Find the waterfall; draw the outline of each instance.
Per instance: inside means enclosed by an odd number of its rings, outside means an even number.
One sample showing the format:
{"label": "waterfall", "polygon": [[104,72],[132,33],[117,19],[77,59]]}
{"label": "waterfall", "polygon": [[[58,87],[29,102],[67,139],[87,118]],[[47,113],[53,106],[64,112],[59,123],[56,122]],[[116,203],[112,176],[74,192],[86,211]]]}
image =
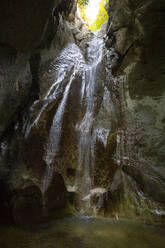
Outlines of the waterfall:
{"label": "waterfall", "polygon": [[63,78],[64,80],[67,75],[66,71],[67,72],[71,72],[71,75],[63,94],[62,100],[61,101],[54,116],[50,130],[48,140],[46,147],[45,161],[47,166],[43,180],[42,189],[43,194],[47,189],[52,179],[54,170],[54,164],[56,156],[59,151],[59,146],[61,137],[63,118],[64,113],[71,86],[77,72],[79,71],[83,64],[83,57],[81,53],[79,48],[74,44],[69,44],[64,50],[58,59],[60,62],[58,67],[57,76],[57,80],[51,87],[46,95],[45,99],[54,97],[56,95],[57,87],[56,89],[57,84],[62,84]]}
{"label": "waterfall", "polygon": [[[59,55],[51,63],[49,77],[52,83],[47,92],[40,101],[32,106],[32,118],[26,127],[25,135],[27,139],[32,129],[38,128],[43,125],[37,125],[44,122],[45,134],[49,134],[45,137],[46,143],[43,148],[42,160],[45,160],[46,167],[43,174],[41,183],[40,183],[43,194],[46,192],[53,178],[54,171],[62,174],[68,191],[76,191],[77,197],[75,200],[75,204],[82,215],[90,215],[97,211],[101,207],[103,200],[103,195],[106,191],[107,184],[104,179],[100,179],[100,170],[99,166],[100,161],[98,157],[98,144],[105,153],[108,138],[112,128],[109,120],[114,119],[116,112],[113,103],[113,98],[108,87],[110,87],[106,82],[106,74],[109,81],[109,75],[103,66],[107,63],[106,58],[111,59],[111,53],[107,51],[103,40],[93,35],[92,40],[86,43],[86,49],[83,54],[79,47],[72,43],[68,44]],[[120,151],[121,147],[120,142],[118,142],[118,152],[115,160],[120,163],[119,159],[122,155]],[[51,113],[51,119],[43,119]],[[72,116],[75,118],[72,123]],[[62,130],[65,126],[66,130]],[[68,134],[66,138],[64,134]],[[48,126],[51,129],[47,130]]]}
{"label": "waterfall", "polygon": [[90,192],[92,188],[93,184],[92,179],[92,171],[94,167],[94,152],[95,140],[96,136],[94,131],[93,133],[93,126],[95,118],[96,106],[96,87],[96,76],[97,70],[99,65],[102,60],[103,54],[103,41],[95,37],[88,45],[88,63],[86,66],[86,71],[84,76],[84,80],[82,82],[82,95],[81,99],[85,96],[86,111],[82,120],[77,126],[79,133],[79,158],[76,179],[76,187],[79,191],[81,204],[80,209],[81,207],[82,214],[86,213],[90,207]]}
{"label": "waterfall", "polygon": [[79,48],[74,44],[69,44],[55,60],[52,66],[55,70],[54,75],[54,81],[44,98],[44,102],[37,116],[29,126],[28,133],[31,128],[39,122],[43,112],[46,111],[47,106],[55,101],[59,101],[59,103],[53,118],[45,147],[44,159],[46,163],[46,167],[41,186],[42,191],[44,194],[53,179],[53,174],[56,169],[57,156],[61,149],[60,144],[63,130],[62,130],[64,118],[64,114],[68,105],[69,94],[72,93],[72,84],[77,75],[81,75],[81,85],[79,91],[80,98],[78,99],[81,113],[76,126],[76,131],[78,138],[77,151],[78,149],[78,158],[75,179],[75,185],[68,185],[68,189],[73,188],[77,190],[79,197],[79,209],[81,209],[81,214],[88,214],[91,209],[91,198],[95,195],[100,195],[104,193],[106,189],[94,185],[93,175],[95,160],[95,149],[96,139],[99,139],[103,144],[105,148],[106,142],[109,132],[104,126],[95,126],[98,109],[98,105],[99,89],[104,86],[100,78],[100,73],[101,63],[103,59],[104,44],[103,40],[94,36],[92,40],[87,43],[86,62]]}
{"label": "waterfall", "polygon": [[43,182],[43,186],[42,191],[45,192],[51,181],[52,180],[53,172],[54,171],[52,167],[54,160],[55,157],[59,149],[59,144],[61,135],[62,123],[63,116],[68,96],[72,81],[73,81],[74,75],[72,75],[68,84],[64,92],[63,98],[60,104],[54,117],[52,125],[50,130],[49,137],[46,150],[46,159],[45,159],[47,166],[46,171]]}

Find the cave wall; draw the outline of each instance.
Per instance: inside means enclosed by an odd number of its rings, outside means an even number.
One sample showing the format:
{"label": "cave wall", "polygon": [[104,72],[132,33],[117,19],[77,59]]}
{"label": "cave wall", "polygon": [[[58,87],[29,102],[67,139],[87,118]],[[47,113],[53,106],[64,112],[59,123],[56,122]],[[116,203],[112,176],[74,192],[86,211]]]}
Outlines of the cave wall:
{"label": "cave wall", "polygon": [[[52,183],[49,188],[44,201],[40,189],[41,179],[46,167],[43,157],[45,138],[48,134],[50,122],[58,105],[58,99],[52,106],[47,108],[47,112],[43,116],[38,126],[33,128],[27,140],[21,133],[23,129],[23,123],[27,124],[27,114],[32,103],[40,97],[41,102],[36,105],[36,114],[32,118],[37,117],[37,111],[42,105],[42,97],[53,82],[56,76],[53,71],[53,64],[56,57],[69,42],[74,42],[74,38],[66,20],[73,9],[74,1],[55,1],[20,2],[16,1],[2,1],[0,11],[0,29],[1,33],[0,42],[0,114],[1,118],[0,125],[1,148],[0,167],[0,214],[20,226],[28,222],[29,216],[42,215],[42,207],[51,210],[65,208],[67,195],[66,188],[60,175],[56,172]],[[113,47],[119,58],[113,65],[111,79],[107,77],[105,81],[118,82],[119,88],[118,93],[113,92],[115,101],[119,102],[116,96],[120,94],[121,108],[120,118],[117,117],[113,134],[109,138],[109,146],[106,150],[107,161],[105,166],[112,169],[112,156],[120,150],[120,145],[127,148],[130,140],[129,151],[125,148],[119,156],[121,162],[119,166],[114,163],[116,172],[110,179],[109,191],[105,195],[102,212],[106,216],[143,219],[148,221],[153,220],[152,211],[157,211],[158,215],[162,215],[161,212],[165,205],[165,168],[164,164],[165,156],[165,138],[164,134],[165,128],[165,95],[164,72],[165,68],[164,53],[164,47],[165,35],[163,31],[165,26],[165,20],[164,15],[165,5],[162,0],[152,1],[110,0],[109,5],[109,19],[106,44],[109,51]],[[71,179],[76,165],[74,141],[67,139],[65,152],[69,151],[67,164]],[[98,161],[98,172],[99,176],[106,168],[101,169],[104,159],[100,151]],[[75,108],[74,102],[70,101],[69,109]],[[119,136],[123,144],[117,144],[116,137]],[[79,85],[80,78],[76,78],[75,84]],[[60,166],[66,163],[64,159],[60,162]],[[106,64],[108,69],[112,67]],[[69,147],[71,142],[71,151]]]}
{"label": "cave wall", "polygon": [[[138,211],[136,194],[136,200],[131,199],[131,191],[141,191],[143,196],[154,202],[159,203],[164,209],[165,203],[165,151],[165,134],[164,136],[165,126],[164,122],[165,116],[165,110],[164,106],[165,100],[165,49],[164,45],[165,41],[165,34],[163,30],[165,27],[165,16],[164,18],[165,5],[164,1],[133,1],[129,0],[117,1],[109,1],[109,21],[107,30],[108,34],[107,46],[114,46],[120,58],[113,70],[113,74],[120,82],[123,92],[123,122],[122,127],[124,135],[125,144],[128,144],[127,140],[131,139],[131,130],[130,126],[134,128],[133,134],[134,140],[131,148],[132,154],[126,152],[125,155],[129,157],[129,162],[123,160],[122,169],[122,175],[125,179],[116,179],[116,183],[120,185],[119,181],[125,182],[125,186],[129,192],[128,187],[131,188],[130,193],[125,195],[125,199],[121,204],[127,206],[124,211],[126,215],[131,216],[132,210],[127,205],[134,206],[135,215],[142,214]],[[145,207],[144,201],[140,203],[146,210],[146,217],[150,210],[149,201]],[[110,196],[111,201],[115,197],[111,191]],[[160,215],[164,212],[158,211]],[[109,207],[112,211],[113,206]],[[125,212],[126,208],[130,209]]]}
{"label": "cave wall", "polygon": [[[39,98],[40,93],[49,86],[50,80],[45,78],[41,79],[41,84],[39,83],[40,79],[39,71],[47,71],[46,65],[48,60],[55,57],[72,38],[67,25],[66,21],[71,11],[74,13],[75,6],[75,1],[56,0],[40,1],[23,1],[15,0],[13,1],[1,1],[0,6],[0,31],[1,35],[0,40],[0,143],[1,141],[0,150],[0,222],[10,222],[20,225],[26,224],[30,225],[30,222],[37,222],[43,214],[41,210],[43,207],[43,201],[41,191],[37,185],[33,180],[33,175],[31,175],[32,179],[26,178],[22,169],[23,165],[18,162],[18,155],[21,150],[20,141],[22,138],[21,134],[23,126],[26,121],[26,114],[33,102]],[[54,192],[54,195],[57,195],[54,208],[65,207],[66,203],[66,196],[58,204],[59,194],[65,195],[66,191],[63,179],[58,175],[54,176],[59,183],[60,192]],[[48,191],[47,200],[57,185],[52,189],[50,185],[50,192]],[[36,153],[36,148],[32,154]],[[43,164],[41,160],[41,170]],[[37,212],[38,218],[35,218]]]}
{"label": "cave wall", "polygon": [[[0,40],[1,66],[1,75],[0,86],[1,90],[0,94],[0,110],[1,114],[0,133],[0,137],[2,136],[8,126],[13,122],[15,122],[15,115],[19,115],[18,113],[25,109],[25,107],[28,103],[33,101],[38,98],[39,92],[38,72],[40,64],[40,58],[42,51],[47,50],[49,47],[56,33],[59,22],[59,13],[63,14],[64,19],[68,16],[73,6],[73,1],[53,1],[51,0],[46,2],[44,1],[26,2],[17,0],[15,1],[2,1],[0,11],[0,30],[1,36]],[[5,111],[7,107],[8,111]]]}
{"label": "cave wall", "polygon": [[67,1],[57,0],[49,0],[45,2],[44,0],[31,1],[20,1],[16,0],[12,1],[5,1],[1,1],[0,18],[0,31],[1,33],[0,44],[9,46],[14,48],[20,51],[31,50],[35,49],[40,46],[44,38],[48,28],[49,20],[54,15],[55,11],[57,15],[57,18],[60,11],[67,12],[70,10],[70,5],[71,1]]}

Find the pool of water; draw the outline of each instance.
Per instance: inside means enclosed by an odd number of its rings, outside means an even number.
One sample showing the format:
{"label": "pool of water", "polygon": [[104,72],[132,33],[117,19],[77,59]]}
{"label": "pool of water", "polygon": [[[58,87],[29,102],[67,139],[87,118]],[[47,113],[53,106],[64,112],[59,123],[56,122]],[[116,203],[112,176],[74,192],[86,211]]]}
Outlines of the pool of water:
{"label": "pool of water", "polygon": [[136,223],[124,220],[101,219],[97,219],[85,217],[71,217],[53,221],[43,225],[36,229],[31,231],[18,229],[11,227],[5,228],[0,227],[0,248],[133,248],[165,248],[165,228],[150,225],[146,225],[141,223]]}

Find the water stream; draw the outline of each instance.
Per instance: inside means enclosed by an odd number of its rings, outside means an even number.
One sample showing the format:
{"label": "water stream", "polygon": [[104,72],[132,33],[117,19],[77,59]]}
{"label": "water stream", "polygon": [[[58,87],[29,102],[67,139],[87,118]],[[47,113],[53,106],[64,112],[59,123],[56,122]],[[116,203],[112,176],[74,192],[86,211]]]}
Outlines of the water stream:
{"label": "water stream", "polygon": [[[108,136],[116,131],[119,120],[118,113],[120,109],[120,99],[116,99],[115,90],[111,88],[115,83],[111,73],[111,67],[115,57],[115,53],[106,49],[104,41],[93,34],[92,39],[86,43],[86,48],[83,52],[75,43],[69,43],[51,64],[49,76],[53,81],[42,100],[36,112],[35,108],[38,103],[34,103],[32,107],[32,120],[26,125],[25,137],[28,138],[32,128],[36,126],[41,121],[49,106],[53,107],[47,112],[52,114],[52,120],[47,120],[47,114],[43,122],[49,126],[48,135],[43,149],[44,151],[43,158],[46,163],[45,173],[44,173],[41,184],[41,189],[44,195],[52,180],[54,171],[61,173],[64,178],[66,185],[68,191],[76,191],[77,197],[75,204],[81,215],[92,215],[96,213],[96,209],[101,207],[103,201],[102,197],[109,185],[101,179],[104,175],[101,170],[104,165],[104,158],[100,163],[100,167],[96,172],[96,160],[98,159],[96,150],[98,142],[104,153],[107,146]],[[125,146],[131,150],[131,146],[126,145],[125,136],[126,130],[121,130],[117,134],[116,165],[120,166],[123,160],[127,160],[129,152],[125,152]],[[74,178],[67,178],[67,169],[73,172],[75,170]],[[74,151],[69,149],[74,143]],[[108,60],[110,68],[105,67]],[[72,166],[72,157],[76,158],[75,160]],[[124,105],[124,94],[121,93]],[[71,136],[77,137],[73,140]],[[33,116],[33,112],[38,114]],[[132,142],[130,135],[130,143]],[[67,144],[65,147],[65,140]]]}
{"label": "water stream", "polygon": [[[61,137],[63,118],[64,113],[71,86],[77,72],[79,71],[83,64],[83,58],[81,53],[79,49],[76,45],[72,44],[69,44],[64,50],[61,54],[58,60],[60,60],[60,65],[57,70],[57,79],[53,85],[52,85],[45,98],[49,98],[55,95],[56,91],[57,90],[55,86],[58,84],[62,84],[63,80],[67,78],[68,76],[68,81],[63,94],[62,99],[57,109],[52,122],[46,147],[46,154],[45,161],[47,165],[45,173],[43,180],[42,189],[43,194],[47,189],[52,179],[54,170],[55,168],[54,164],[56,156],[59,150],[59,146]],[[67,72],[71,74],[69,79]]]}
{"label": "water stream", "polygon": [[45,192],[51,181],[52,179],[54,169],[51,167],[54,161],[56,155],[59,149],[59,145],[61,134],[62,122],[64,111],[68,96],[72,81],[74,77],[74,75],[73,74],[64,92],[63,98],[61,102],[53,119],[53,122],[50,130],[49,137],[46,150],[46,162],[47,166],[45,176],[43,182],[43,187],[42,191]]}
{"label": "water stream", "polygon": [[84,96],[84,90],[85,92],[85,98],[84,100],[86,104],[86,108],[84,116],[81,122],[76,126],[79,132],[79,157],[77,173],[76,178],[76,187],[78,188],[81,202],[81,214],[87,214],[89,209],[91,205],[90,200],[90,192],[93,186],[92,178],[92,174],[94,167],[94,161],[95,157],[94,152],[95,141],[96,137],[93,131],[93,125],[95,118],[97,102],[96,90],[96,75],[97,69],[102,60],[103,56],[103,41],[95,37],[92,41],[88,43],[88,52],[87,50],[88,65],[87,63],[82,88],[83,88],[83,92],[82,96]]}
{"label": "water stream", "polygon": [[[79,137],[78,148],[79,153],[78,158],[78,162],[74,188],[76,188],[79,193],[81,214],[87,213],[91,205],[90,200],[90,193],[93,187],[92,173],[94,168],[95,152],[94,152],[96,137],[99,134],[93,130],[94,123],[97,110],[98,101],[97,96],[97,92],[101,84],[97,78],[98,69],[103,58],[103,49],[104,45],[103,40],[94,36],[92,40],[88,43],[88,47],[86,53],[86,63],[79,48],[75,45],[71,44],[63,51],[58,60],[60,61],[60,65],[57,69],[57,73],[56,80],[46,95],[45,100],[53,97],[56,101],[55,94],[65,78],[65,81],[68,75],[65,71],[70,71],[67,84],[64,86],[62,99],[58,106],[52,122],[46,147],[45,158],[47,166],[43,180],[42,191],[44,193],[48,187],[53,177],[53,172],[56,168],[56,156],[59,151],[62,131],[63,119],[71,86],[76,74],[81,74],[82,76],[80,94],[80,105],[84,114],[81,120],[77,123],[76,128]],[[42,107],[38,117],[36,118],[35,122],[39,120],[42,111],[45,107]]]}

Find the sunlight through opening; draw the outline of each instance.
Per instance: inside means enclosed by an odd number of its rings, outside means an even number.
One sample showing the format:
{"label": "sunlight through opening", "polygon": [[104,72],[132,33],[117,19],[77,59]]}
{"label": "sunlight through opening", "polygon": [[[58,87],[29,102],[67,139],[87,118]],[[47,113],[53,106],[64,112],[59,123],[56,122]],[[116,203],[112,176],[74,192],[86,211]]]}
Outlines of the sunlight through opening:
{"label": "sunlight through opening", "polygon": [[99,10],[99,2],[102,0],[90,0],[88,5],[86,9],[84,10],[85,14],[89,21],[89,24],[91,24],[96,21]]}
{"label": "sunlight through opening", "polygon": [[104,22],[105,23],[108,19],[108,14],[105,8],[106,4],[108,4],[108,0],[78,0],[78,10],[82,19],[85,21],[88,26],[88,29],[92,30],[94,32],[98,30]]}

